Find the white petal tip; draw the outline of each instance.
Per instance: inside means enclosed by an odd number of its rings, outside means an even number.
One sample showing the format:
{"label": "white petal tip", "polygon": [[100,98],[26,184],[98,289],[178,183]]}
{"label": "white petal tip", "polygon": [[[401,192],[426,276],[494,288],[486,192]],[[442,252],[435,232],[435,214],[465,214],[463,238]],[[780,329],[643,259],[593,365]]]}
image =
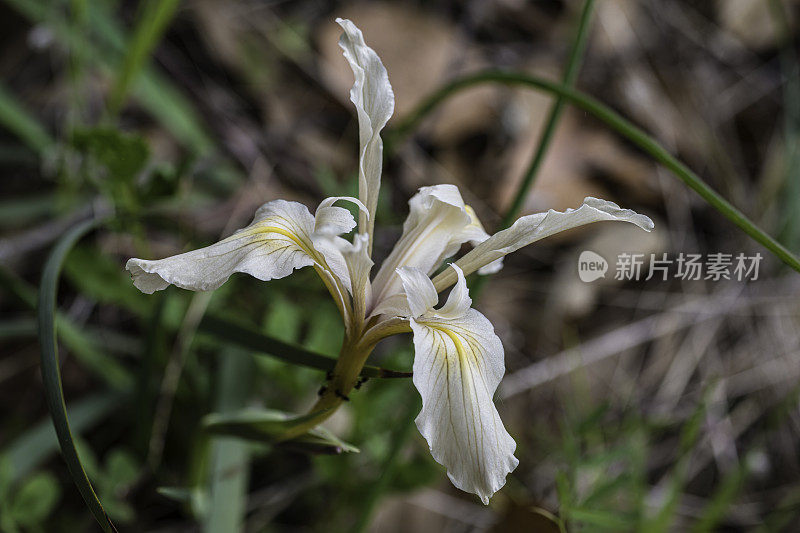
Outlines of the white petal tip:
{"label": "white petal tip", "polygon": [[652,220],[645,215],[637,213],[630,209],[626,209],[622,208],[616,203],[609,201],[592,197],[586,197],[583,203],[588,206],[605,212],[610,214],[622,221],[626,221],[634,224],[644,230],[650,232],[654,230],[655,226]]}
{"label": "white petal tip", "polygon": [[132,258],[127,261],[125,268],[130,272],[134,286],[142,292],[146,294],[152,294],[157,291],[165,289],[170,284],[157,273],[147,271],[146,261],[138,258]]}

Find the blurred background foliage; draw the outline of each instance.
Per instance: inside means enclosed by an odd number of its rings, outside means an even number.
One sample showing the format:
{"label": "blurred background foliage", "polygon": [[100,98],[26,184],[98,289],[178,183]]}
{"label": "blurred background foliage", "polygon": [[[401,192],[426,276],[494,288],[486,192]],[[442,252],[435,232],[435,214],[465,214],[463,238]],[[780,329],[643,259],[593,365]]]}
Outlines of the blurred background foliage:
{"label": "blurred background foliage", "polygon": [[[489,281],[478,303],[504,340],[508,375],[498,394],[498,407],[518,446],[519,467],[487,508],[451,486],[412,424],[420,403],[409,380],[369,380],[327,426],[347,443],[299,449],[217,436],[203,429],[204,416],[250,408],[301,412],[313,402],[325,372],[294,366],[209,332],[204,317],[218,317],[327,356],[337,355],[342,332],[336,309],[310,270],[266,284],[238,274],[213,294],[195,294],[173,288],[149,297],[135,290],[122,266],[128,257],[161,257],[208,244],[246,224],[258,205],[280,196],[313,205],[326,196],[356,192],[357,124],[347,96],[352,76],[337,46],[336,16],[352,18],[386,64],[397,98],[397,116],[390,121],[376,251],[384,255],[398,236],[409,196],[421,185],[456,182],[489,228],[497,226],[516,193],[550,108],[548,95],[486,84],[460,92],[429,116],[409,138],[394,140],[391,129],[431,92],[458,76],[491,66],[559,78],[573,43],[581,1],[344,2],[4,0],[0,5],[0,163],[3,173],[0,219],[0,525],[3,531],[91,531],[95,527],[59,456],[40,377],[35,307],[42,267],[55,240],[80,221],[108,216],[108,223],[75,245],[64,265],[56,320],[67,409],[83,465],[109,516],[121,531],[711,531],[795,531],[800,520],[800,353],[798,276],[767,256],[757,281],[604,280],[584,285],[576,275],[577,254],[588,248],[612,258],[619,253],[754,253],[763,250],[646,157],[585,113],[566,108],[523,211],[576,207],[584,196],[601,196],[648,214],[657,222],[653,235],[618,225],[593,227],[548,240],[507,259],[505,271]],[[795,253],[800,250],[800,85],[796,55],[798,2],[770,0],[597,0],[577,87],[609,104],[651,134]],[[370,364],[402,371],[412,367],[410,338],[395,338],[382,344]]]}

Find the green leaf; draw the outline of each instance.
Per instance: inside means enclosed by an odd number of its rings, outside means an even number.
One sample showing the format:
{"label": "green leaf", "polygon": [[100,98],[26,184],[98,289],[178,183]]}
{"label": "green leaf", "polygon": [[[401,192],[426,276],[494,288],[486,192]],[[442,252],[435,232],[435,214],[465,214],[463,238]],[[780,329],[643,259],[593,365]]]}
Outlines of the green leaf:
{"label": "green leaf", "polygon": [[54,509],[60,497],[60,491],[57,479],[50,473],[43,472],[34,475],[24,483],[14,497],[11,510],[14,520],[19,524],[26,526],[36,525],[43,521]]}
{"label": "green leaf", "polygon": [[0,125],[17,136],[31,148],[40,154],[45,152],[52,147],[55,143],[39,121],[20,105],[16,98],[0,84]]}
{"label": "green leaf", "polygon": [[[24,477],[43,462],[58,449],[59,443],[51,420],[47,419],[34,426],[10,443],[6,450],[9,463],[13,465],[12,474],[12,480],[17,480]],[[68,412],[71,428],[75,433],[80,434],[96,424],[108,415],[120,405],[122,398],[120,394],[101,393],[88,396],[70,403]]]}
{"label": "green leaf", "polygon": [[278,442],[285,439],[285,435],[292,430],[309,423],[316,419],[326,410],[314,412],[299,416],[292,416],[278,410],[264,410],[246,409],[233,413],[216,413],[209,415],[204,419],[203,424],[206,430],[214,434],[223,435],[264,442]]}
{"label": "green leaf", "polygon": [[[209,502],[208,513],[203,515],[203,530],[207,533],[238,533],[243,531],[247,510],[251,447],[248,443],[236,438],[219,437],[211,439],[208,477]],[[232,349],[219,351],[218,359],[216,408],[221,412],[233,412],[246,406],[250,395],[254,365],[252,358],[231,356]]]}
{"label": "green leaf", "polygon": [[631,531],[635,522],[633,518],[617,511],[610,511],[579,508],[574,507],[569,509],[567,517],[571,520],[579,522],[583,525],[592,527],[586,529],[596,531],[601,530],[614,532],[623,531]]}
{"label": "green leaf", "polygon": [[112,480],[115,487],[127,487],[135,482],[138,477],[141,469],[140,465],[132,455],[124,450],[116,449],[110,453],[106,461],[106,475]]}
{"label": "green leaf", "polygon": [[[268,355],[281,359],[289,363],[328,371],[333,369],[336,363],[336,359],[313,352],[301,347],[264,335],[257,331],[214,316],[206,315],[200,324],[199,331],[210,335],[219,340],[231,345]],[[372,366],[364,366],[360,375],[367,377],[392,378],[404,378],[411,377],[412,373],[395,371]]]}
{"label": "green leaf", "polygon": [[101,303],[120,305],[140,315],[146,315],[153,305],[152,299],[137,289],[131,282],[129,273],[121,268],[119,261],[115,260],[100,252],[96,246],[76,246],[65,262],[65,273],[70,282],[84,294]]}
{"label": "green leaf", "polygon": [[2,508],[2,504],[8,499],[9,491],[12,482],[14,478],[15,468],[10,458],[6,455],[0,455],[0,509]]}
{"label": "green leaf", "polygon": [[549,80],[519,72],[491,70],[468,75],[452,81],[426,98],[385,136],[387,144],[396,144],[403,137],[414,130],[419,123],[451,95],[467,88],[487,83],[501,84],[511,86],[521,86],[550,93],[563,98],[570,103],[595,117],[642,150],[667,169],[686,185],[693,190],[712,207],[778,258],[796,271],[800,272],[800,259],[785,247],[767,234],[739,210],[726,200],[683,163],[671,154],[652,137],[610,108],[594,98],[583,93]]}
{"label": "green leaf", "polygon": [[47,404],[52,417],[63,456],[71,476],[88,507],[104,531],[113,533],[116,529],[106,514],[87,476],[75,447],[75,443],[68,421],[59,368],[56,335],[56,298],[60,272],[66,256],[78,240],[102,222],[98,220],[90,220],[75,227],[69,231],[57,242],[45,264],[41,279],[38,303],[39,329],[39,337],[41,352],[41,366]]}
{"label": "green leaf", "polygon": [[198,487],[192,488],[168,486],[162,486],[155,489],[158,494],[175,502],[189,506],[196,515],[203,515],[207,514],[209,506],[209,496],[206,491]]}
{"label": "green leaf", "polygon": [[115,115],[121,107],[132,83],[146,64],[147,60],[160,39],[169,23],[172,19],[181,0],[146,0],[141,6],[141,14],[129,44],[114,86],[109,99],[109,109]]}
{"label": "green leaf", "polygon": [[149,158],[149,148],[144,139],[137,135],[126,134],[116,129],[108,128],[77,129],[73,134],[72,142],[75,148],[91,156],[109,171],[109,178],[115,181],[130,182],[141,172]]}
{"label": "green leaf", "polygon": [[358,448],[340,439],[327,429],[323,427],[318,427],[311,430],[307,433],[296,438],[281,442],[280,446],[311,454],[318,454],[337,455],[345,452],[350,453],[361,453]]}

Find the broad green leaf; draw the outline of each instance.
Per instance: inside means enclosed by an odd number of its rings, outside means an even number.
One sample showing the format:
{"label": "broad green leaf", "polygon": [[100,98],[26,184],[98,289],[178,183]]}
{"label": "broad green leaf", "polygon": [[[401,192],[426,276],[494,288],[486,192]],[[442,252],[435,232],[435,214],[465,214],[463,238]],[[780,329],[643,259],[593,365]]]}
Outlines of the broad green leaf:
{"label": "broad green leaf", "polygon": [[24,482],[14,496],[11,510],[14,520],[19,524],[26,526],[32,526],[40,523],[53,511],[60,497],[60,490],[58,480],[51,473],[43,472],[34,475]]}

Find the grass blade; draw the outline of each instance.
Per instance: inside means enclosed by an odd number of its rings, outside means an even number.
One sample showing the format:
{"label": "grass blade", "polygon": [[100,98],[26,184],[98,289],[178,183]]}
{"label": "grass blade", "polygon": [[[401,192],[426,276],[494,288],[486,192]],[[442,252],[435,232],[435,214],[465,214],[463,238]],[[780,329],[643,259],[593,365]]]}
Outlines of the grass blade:
{"label": "grass blade", "polygon": [[56,144],[40,123],[19,104],[16,99],[4,86],[0,85],[0,124],[21,139],[25,144],[38,153],[42,154]]}
{"label": "grass blade", "polygon": [[214,413],[206,416],[203,422],[204,428],[210,433],[260,441],[277,442],[287,439],[286,435],[301,427],[305,427],[308,423],[314,421],[327,410],[311,412],[303,415],[292,416],[279,411],[269,410],[244,409],[240,411],[229,413]]}
{"label": "grass blade", "polygon": [[[211,444],[210,477],[209,491],[210,497],[209,515],[205,517],[203,531],[210,533],[234,533],[243,531],[246,511],[248,485],[250,465],[250,453],[248,444],[238,439],[226,437],[214,437]],[[219,413],[228,413],[244,407],[248,401],[253,371],[253,359],[248,357],[238,357],[229,350],[220,351],[218,359],[219,369],[217,378],[218,388],[216,407]]]}
{"label": "grass blade", "polygon": [[421,120],[451,95],[467,88],[486,83],[495,83],[513,86],[523,86],[561,96],[572,104],[591,114],[638,147],[662,165],[693,190],[710,205],[788,266],[800,273],[800,259],[780,243],[766,233],[740,211],[721,196],[690,169],[645,132],[601,102],[583,93],[546,79],[517,72],[505,71],[485,71],[455,80],[432,94],[401,122],[390,135],[393,143],[412,131]]}
{"label": "grass blade", "polygon": [[[83,40],[67,22],[57,5],[19,0],[6,0],[7,4],[35,24],[46,24],[61,44],[66,46],[86,64],[110,72],[120,61],[125,49],[126,39],[124,33],[103,2],[90,2],[88,16],[91,27],[98,32],[99,41],[97,46],[87,47]],[[201,119],[188,99],[174,85],[147,66],[143,66],[141,75],[132,81],[131,90],[144,108],[194,154],[205,155],[214,151],[214,146]]]}
{"label": "grass blade", "polygon": [[[565,99],[562,95],[558,95],[553,103],[541,134],[540,140],[533,158],[524,175],[519,188],[511,204],[505,214],[500,224],[499,230],[509,227],[517,217],[528,193],[534,183],[540,167],[548,150],[551,141],[565,104]],[[579,20],[578,29],[572,47],[567,65],[562,78],[563,87],[572,87],[577,77],[585,50],[589,32],[589,25],[594,4],[594,0],[585,0]]]}
{"label": "grass blade", "polygon": [[[519,214],[527,196],[535,181],[551,142],[565,105],[565,98],[561,95],[557,95],[551,107],[536,150],[532,159],[526,170],[521,183],[511,203],[498,226],[497,231],[507,228],[512,224]],[[562,77],[562,82],[565,87],[573,87],[578,74],[587,43],[594,0],[586,0],[583,5],[576,34],[567,64]],[[479,276],[469,290],[473,298],[478,298],[485,284],[488,280],[489,276]]]}
{"label": "grass blade", "polygon": [[109,97],[109,111],[112,115],[116,115],[123,104],[133,82],[142,70],[153,50],[160,40],[164,32],[174,16],[180,0],[146,0],[140,7],[141,13],[129,45]]}
{"label": "grass blade", "polygon": [[113,532],[117,530],[106,514],[88,478],[78,455],[68,420],[59,368],[56,335],[56,299],[59,276],[65,257],[77,241],[100,223],[96,220],[91,220],[80,224],[69,231],[60,239],[52,251],[45,265],[40,284],[38,312],[39,318],[39,337],[41,348],[42,373],[46,398],[61,449],[70,473],[80,493],[93,515],[104,531]]}

